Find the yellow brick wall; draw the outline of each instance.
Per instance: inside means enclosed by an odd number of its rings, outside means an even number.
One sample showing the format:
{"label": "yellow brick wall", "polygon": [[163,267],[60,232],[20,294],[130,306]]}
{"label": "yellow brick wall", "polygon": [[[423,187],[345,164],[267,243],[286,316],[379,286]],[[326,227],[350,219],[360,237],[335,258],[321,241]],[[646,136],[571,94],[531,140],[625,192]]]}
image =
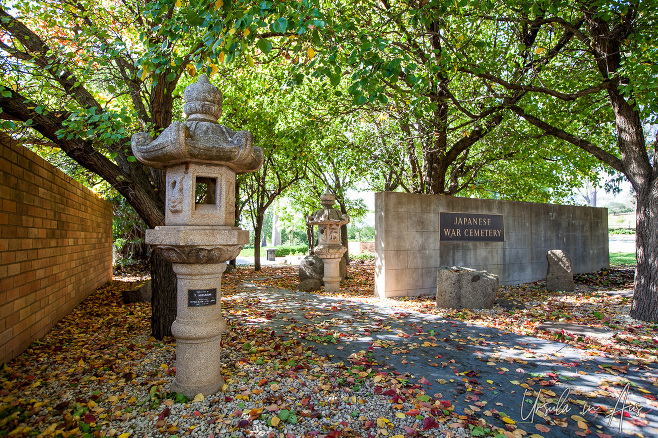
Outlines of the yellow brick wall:
{"label": "yellow brick wall", "polygon": [[9,361],[24,351],[31,343],[44,335],[64,316],[70,312],[89,294],[112,278],[112,210],[111,205],[28,149],[13,141],[0,131],[0,364]]}

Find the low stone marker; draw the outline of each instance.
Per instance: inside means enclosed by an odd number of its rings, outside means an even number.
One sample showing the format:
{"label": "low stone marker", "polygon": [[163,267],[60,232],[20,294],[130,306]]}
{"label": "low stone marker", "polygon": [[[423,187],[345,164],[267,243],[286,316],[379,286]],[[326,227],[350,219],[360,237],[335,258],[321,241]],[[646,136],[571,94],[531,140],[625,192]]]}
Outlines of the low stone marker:
{"label": "low stone marker", "polygon": [[[323,283],[324,269],[324,263],[322,259],[315,255],[307,255],[299,262],[299,281],[302,282],[308,279],[312,279],[317,280]],[[341,258],[339,265],[339,270],[341,278],[341,281],[345,279],[347,272],[346,263],[344,258]]]}
{"label": "low stone marker", "polygon": [[311,278],[307,278],[299,283],[297,290],[305,292],[318,291],[322,289],[323,285],[322,281],[315,279]]}
{"label": "low stone marker", "polygon": [[124,291],[122,291],[122,299],[124,304],[129,304],[142,302],[146,302],[150,303],[152,297],[151,284],[151,280],[145,280],[147,281],[138,282],[133,289]]}
{"label": "low stone marker", "polygon": [[492,308],[496,297],[496,293],[499,286],[499,280],[497,276],[484,271],[479,271],[463,267],[451,267],[443,266],[438,270],[437,281],[436,306],[439,308],[451,308],[460,309],[464,308],[475,309],[487,309]]}
{"label": "low stone marker", "polygon": [[574,286],[572,264],[570,260],[562,250],[549,250],[547,253],[548,269],[547,267],[546,288],[550,291],[574,291]]}

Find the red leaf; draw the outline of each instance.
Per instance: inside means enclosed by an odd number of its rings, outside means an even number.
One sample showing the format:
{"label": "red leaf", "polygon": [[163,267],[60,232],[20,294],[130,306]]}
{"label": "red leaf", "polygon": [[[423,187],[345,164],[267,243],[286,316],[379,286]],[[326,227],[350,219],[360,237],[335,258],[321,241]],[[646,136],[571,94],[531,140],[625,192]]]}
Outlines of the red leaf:
{"label": "red leaf", "polygon": [[249,420],[243,419],[238,423],[238,427],[240,428],[244,428],[248,426],[249,424]]}
{"label": "red leaf", "polygon": [[169,416],[170,416],[171,411],[170,410],[167,406],[160,414],[158,418],[158,420],[163,420]]}
{"label": "red leaf", "polygon": [[428,430],[434,428],[439,427],[439,426],[433,418],[429,417],[425,417],[423,421],[423,430]]}
{"label": "red leaf", "polygon": [[91,414],[87,414],[83,417],[83,421],[88,424],[95,423],[96,421],[95,417]]}

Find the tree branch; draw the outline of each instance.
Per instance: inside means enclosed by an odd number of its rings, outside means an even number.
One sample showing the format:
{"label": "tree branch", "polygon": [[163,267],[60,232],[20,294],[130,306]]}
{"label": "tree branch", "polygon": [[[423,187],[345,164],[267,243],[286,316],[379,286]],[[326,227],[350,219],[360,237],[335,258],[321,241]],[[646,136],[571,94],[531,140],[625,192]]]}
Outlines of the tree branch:
{"label": "tree branch", "polygon": [[511,104],[508,108],[531,124],[543,130],[547,134],[568,142],[578,147],[591,154],[601,161],[618,171],[628,176],[621,160],[620,159],[588,141],[547,123],[532,115],[528,114],[521,107]]}

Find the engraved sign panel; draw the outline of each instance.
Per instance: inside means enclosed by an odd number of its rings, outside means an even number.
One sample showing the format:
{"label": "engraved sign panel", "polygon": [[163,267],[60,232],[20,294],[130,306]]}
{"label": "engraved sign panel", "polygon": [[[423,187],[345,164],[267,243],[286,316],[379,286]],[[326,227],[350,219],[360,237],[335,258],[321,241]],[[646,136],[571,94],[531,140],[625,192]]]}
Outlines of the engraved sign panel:
{"label": "engraved sign panel", "polygon": [[188,289],[188,307],[201,307],[206,306],[215,305],[217,301],[217,288],[211,289],[204,289],[198,290]]}
{"label": "engraved sign panel", "polygon": [[439,212],[439,221],[440,241],[473,241],[504,242],[504,222],[502,214],[484,214],[470,213],[448,212]]}

